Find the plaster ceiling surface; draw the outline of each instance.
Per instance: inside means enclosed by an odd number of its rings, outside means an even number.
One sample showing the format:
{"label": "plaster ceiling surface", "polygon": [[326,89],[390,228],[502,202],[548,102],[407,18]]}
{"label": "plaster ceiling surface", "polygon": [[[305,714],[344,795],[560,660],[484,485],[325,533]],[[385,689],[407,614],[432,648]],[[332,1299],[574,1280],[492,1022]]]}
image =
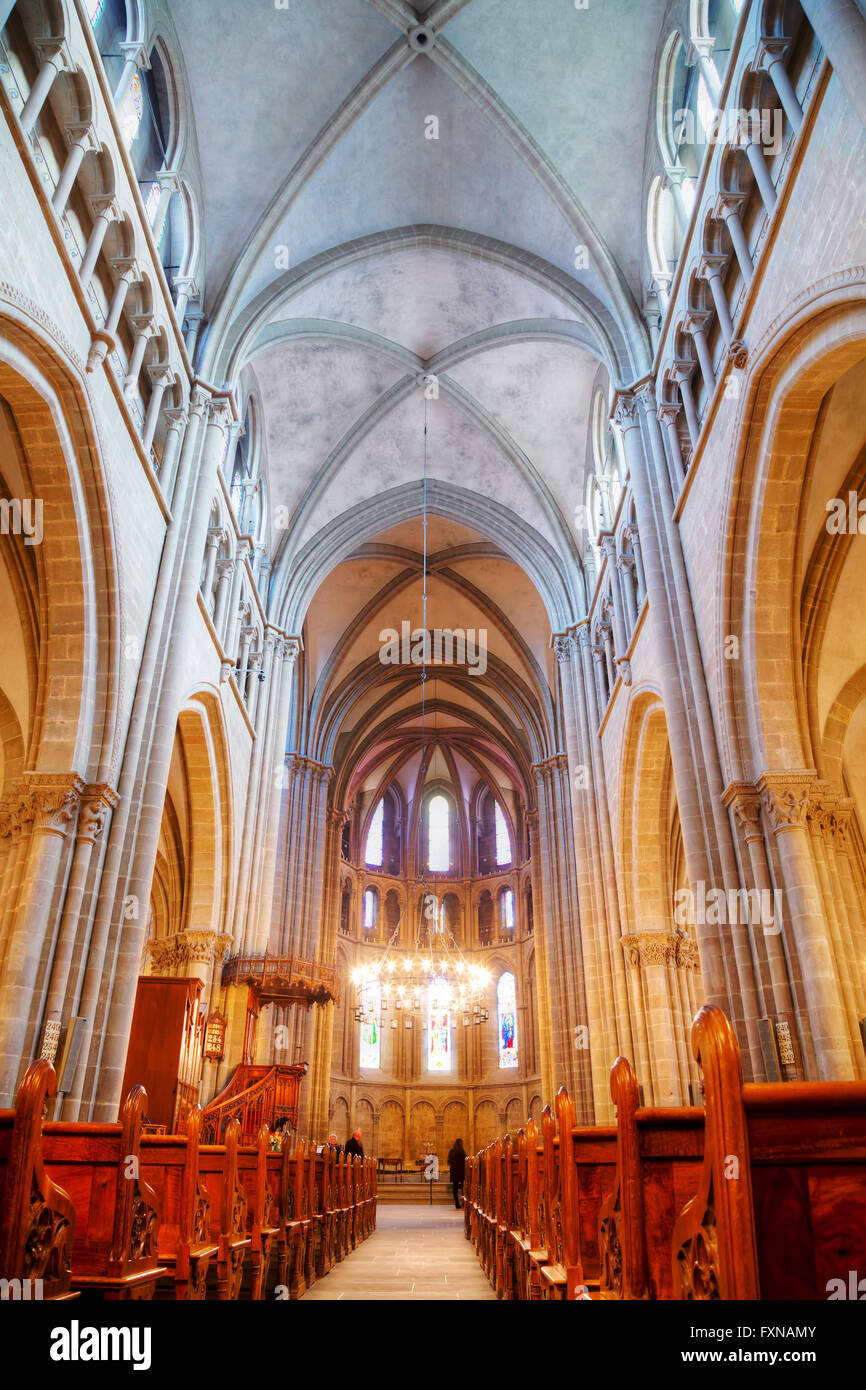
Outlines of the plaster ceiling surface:
{"label": "plaster ceiling surface", "polygon": [[381,259],[348,266],[293,296],[276,317],[290,312],[292,319],[316,318],[353,324],[399,344],[422,359],[428,359],[453,343],[511,321],[550,318],[574,322],[575,314],[561,299],[512,271],[446,251],[432,249],[395,252]]}
{"label": "plaster ceiling surface", "polygon": [[[475,681],[458,669],[435,680],[442,708],[429,711],[461,746],[511,769],[532,797],[527,759],[548,756],[560,746],[551,711],[556,675],[550,632],[581,618],[583,583],[572,517],[585,489],[590,403],[598,381],[639,378],[649,367],[649,340],[638,310],[650,93],[667,0],[626,0],[579,9],[566,0],[291,0],[287,7],[245,6],[240,37],[237,5],[227,0],[169,0],[186,71],[200,167],[205,321],[196,356],[200,374],[252,393],[267,475],[268,507],[289,513],[271,533],[271,618],[304,634],[294,718],[323,756],[363,738],[365,721],[380,725],[383,755],[391,757],[395,719],[409,745],[417,737],[418,692],[405,669],[369,674],[379,629],[420,618],[421,524],[410,512],[424,476],[437,491],[427,538],[431,564],[429,626],[488,628],[492,669]],[[410,31],[424,17],[433,29],[429,48],[414,50]],[[425,400],[423,372],[438,376],[438,396]]]}

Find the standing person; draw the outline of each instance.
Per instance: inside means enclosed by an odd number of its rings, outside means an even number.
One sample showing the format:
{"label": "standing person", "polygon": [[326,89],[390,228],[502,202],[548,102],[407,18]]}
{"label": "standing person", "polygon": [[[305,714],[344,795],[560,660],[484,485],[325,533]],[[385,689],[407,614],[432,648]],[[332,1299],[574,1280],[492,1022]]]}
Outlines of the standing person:
{"label": "standing person", "polygon": [[461,1203],[459,1194],[464,1185],[465,1180],[466,1152],[461,1138],[457,1138],[448,1155],[449,1176],[453,1189],[455,1208],[460,1209]]}
{"label": "standing person", "polygon": [[363,1159],[364,1153],[361,1138],[362,1133],[360,1128],[356,1128],[353,1132],[352,1136],[345,1145],[345,1155],[352,1156],[356,1155]]}

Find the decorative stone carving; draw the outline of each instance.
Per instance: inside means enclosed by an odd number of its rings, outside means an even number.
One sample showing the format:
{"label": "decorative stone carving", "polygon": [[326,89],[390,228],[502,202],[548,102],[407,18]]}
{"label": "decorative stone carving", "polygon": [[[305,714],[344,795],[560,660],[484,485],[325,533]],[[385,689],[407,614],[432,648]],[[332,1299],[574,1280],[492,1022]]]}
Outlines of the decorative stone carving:
{"label": "decorative stone carving", "polygon": [[25,784],[32,798],[34,829],[47,831],[64,837],[75,818],[84,784],[76,774],[31,774],[25,774]]}
{"label": "decorative stone carving", "polygon": [[554,638],[553,645],[556,659],[559,664],[564,664],[570,661],[572,653],[572,639],[566,635],[559,635]]}
{"label": "decorative stone carving", "polygon": [[104,828],[108,812],[116,808],[119,799],[116,793],[108,784],[98,784],[85,787],[81,803],[78,826],[78,839],[94,843],[100,837]]}
{"label": "decorative stone carving", "polygon": [[748,350],[744,341],[739,338],[734,338],[729,344],[727,350],[727,356],[733,367],[738,370],[744,369],[747,363],[748,357]]}
{"label": "decorative stone carving", "polygon": [[169,937],[150,942],[148,947],[150,958],[150,973],[157,975],[169,974],[173,971],[185,969],[191,965],[211,966],[216,961],[221,962],[232,945],[232,936],[203,929],[191,929]]}
{"label": "decorative stone carving", "polygon": [[816,775],[812,771],[801,773],[764,775],[758,783],[757,787],[774,833],[793,827],[806,827],[810,799],[816,785]]}
{"label": "decorative stone carving", "polygon": [[621,939],[627,964],[635,968],[663,965],[672,965],[680,969],[696,969],[700,966],[696,943],[692,938],[684,934],[655,931],[643,931],[625,935]]}

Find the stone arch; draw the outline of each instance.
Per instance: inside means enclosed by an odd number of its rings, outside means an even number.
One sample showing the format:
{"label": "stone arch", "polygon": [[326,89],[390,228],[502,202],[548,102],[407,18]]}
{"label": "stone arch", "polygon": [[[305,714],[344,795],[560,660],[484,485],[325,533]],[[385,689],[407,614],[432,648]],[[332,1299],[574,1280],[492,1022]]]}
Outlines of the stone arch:
{"label": "stone arch", "polygon": [[486,1099],[476,1104],[474,1117],[475,1137],[475,1149],[479,1150],[486,1147],[500,1135],[502,1129],[498,1109],[492,1100]]}
{"label": "stone arch", "polygon": [[349,1123],[349,1104],[344,1095],[340,1094],[334,1100],[331,1122],[331,1132],[335,1133],[340,1144],[344,1145],[350,1136]]}
{"label": "stone arch", "polygon": [[[764,771],[806,768],[812,766],[801,661],[800,621],[796,601],[797,530],[808,457],[822,400],[848,369],[866,357],[866,302],[862,285],[847,287],[847,275],[815,288],[783,321],[773,324],[763,345],[759,343],[734,438],[742,441],[731,487],[724,605],[720,614],[719,641],[728,633],[741,637],[741,661],[725,661],[723,675],[726,685],[723,755],[727,781],[757,780]],[[760,620],[749,597],[761,593]],[[802,480],[792,490],[791,478]]]}
{"label": "stone arch", "polygon": [[457,1138],[461,1138],[465,1147],[469,1152],[469,1119],[468,1108],[465,1102],[461,1100],[451,1100],[445,1105],[442,1116],[442,1152],[440,1156],[440,1162],[444,1162],[450,1150]]}
{"label": "stone arch", "polygon": [[437,1151],[436,1138],[436,1115],[433,1105],[426,1101],[417,1101],[413,1104],[410,1114],[409,1155],[412,1159],[423,1156],[428,1151]]}
{"label": "stone arch", "polygon": [[405,1117],[403,1106],[396,1100],[388,1099],[381,1104],[379,1119],[378,1156],[391,1162],[404,1159],[406,1154]]}
{"label": "stone arch", "polygon": [[[59,772],[74,769],[89,781],[110,780],[118,757],[118,698],[122,675],[117,553],[111,517],[115,507],[91,422],[74,374],[49,343],[26,322],[30,309],[24,305],[19,316],[9,305],[0,312],[0,396],[7,402],[19,447],[21,497],[41,501],[43,543],[20,548],[31,552],[23,558],[31,576],[29,604],[36,648],[37,678],[33,712],[26,735],[25,770]],[[73,535],[74,552],[56,547],[51,537]]]}
{"label": "stone arch", "polygon": [[523,1101],[519,1098],[513,1097],[506,1103],[506,1128],[512,1139],[516,1138],[517,1131],[523,1126],[525,1118],[523,1111]]}

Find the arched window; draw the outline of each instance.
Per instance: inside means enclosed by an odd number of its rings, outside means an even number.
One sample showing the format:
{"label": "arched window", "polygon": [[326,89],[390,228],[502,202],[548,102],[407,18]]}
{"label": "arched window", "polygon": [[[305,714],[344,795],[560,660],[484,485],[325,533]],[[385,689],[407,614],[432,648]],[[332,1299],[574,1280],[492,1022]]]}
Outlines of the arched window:
{"label": "arched window", "polygon": [[496,861],[498,866],[510,865],[512,861],[512,852],[509,832],[506,820],[498,802],[495,802],[495,811]]}
{"label": "arched window", "polygon": [[446,872],[451,868],[450,855],[450,810],[447,798],[440,794],[432,796],[428,806],[428,870],[435,872]]}
{"label": "arched window", "polygon": [[518,1064],[518,1047],[515,984],[514,974],[507,972],[500,977],[497,988],[497,1015],[499,1062],[499,1068],[516,1068]]}
{"label": "arched window", "polygon": [[144,105],[144,96],[140,74],[136,71],[133,75],[126,91],[120,102],[117,112],[118,120],[125,145],[129,149],[137,137],[142,120]]}
{"label": "arched window", "polygon": [[364,898],[364,926],[365,930],[371,930],[376,926],[378,911],[378,896],[374,888],[369,888],[365,891]]}
{"label": "arched window", "polygon": [[360,1067],[368,1069],[378,1069],[380,1065],[380,1051],[381,1045],[380,1032],[381,1000],[381,986],[377,983],[372,983],[363,991],[361,1007],[363,1011],[360,1039]]}
{"label": "arched window", "polygon": [[427,1055],[429,1071],[442,1073],[452,1071],[452,1024],[450,1008],[450,994],[447,982],[443,979],[435,979],[428,987],[428,1032]]}
{"label": "arched window", "polygon": [[504,889],[500,895],[500,905],[501,927],[503,930],[512,931],[514,927],[514,896],[511,889]]}
{"label": "arched window", "polygon": [[383,862],[383,835],[384,801],[380,800],[370,823],[367,839],[365,858],[367,864],[374,867],[381,867]]}

